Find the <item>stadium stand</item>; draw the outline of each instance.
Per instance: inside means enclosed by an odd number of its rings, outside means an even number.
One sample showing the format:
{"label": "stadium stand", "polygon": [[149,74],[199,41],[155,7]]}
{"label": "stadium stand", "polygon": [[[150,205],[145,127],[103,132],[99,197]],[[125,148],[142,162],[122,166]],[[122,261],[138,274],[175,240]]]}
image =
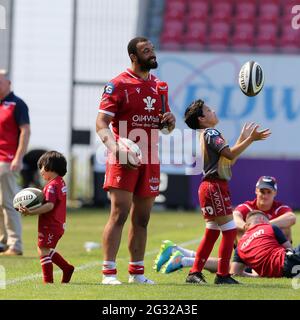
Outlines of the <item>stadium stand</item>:
{"label": "stadium stand", "polygon": [[300,31],[292,29],[291,21],[293,17],[291,11],[297,0],[196,0],[149,0],[149,11],[147,27],[147,34],[161,50],[218,51],[250,52],[271,53],[300,53]]}

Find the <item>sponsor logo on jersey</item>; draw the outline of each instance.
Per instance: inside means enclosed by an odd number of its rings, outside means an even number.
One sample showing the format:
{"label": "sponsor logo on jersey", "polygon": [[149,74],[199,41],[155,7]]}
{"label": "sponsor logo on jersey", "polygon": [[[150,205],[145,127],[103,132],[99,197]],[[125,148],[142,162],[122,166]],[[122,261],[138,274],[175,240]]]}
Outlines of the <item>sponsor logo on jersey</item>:
{"label": "sponsor logo on jersey", "polygon": [[152,96],[147,96],[147,97],[143,99],[143,102],[147,105],[145,106],[147,107],[143,108],[149,112],[153,111],[151,110],[155,110],[155,108],[153,106],[153,105],[156,101],[157,100],[151,97]]}
{"label": "sponsor logo on jersey", "polygon": [[136,88],[137,93],[140,93],[141,89],[140,88]]}
{"label": "sponsor logo on jersey", "polygon": [[51,185],[47,188],[47,192],[54,194],[55,192],[55,188]]}
{"label": "sponsor logo on jersey", "polygon": [[108,82],[104,88],[104,93],[111,95],[113,92],[115,88],[114,84],[110,82],[109,84]]}
{"label": "sponsor logo on jersey", "polygon": [[147,115],[134,115],[132,118],[133,121],[136,122],[149,122],[158,123],[160,121],[159,116]]}
{"label": "sponsor logo on jersey", "polygon": [[51,244],[54,237],[54,235],[49,233],[48,235],[47,244]]}
{"label": "sponsor logo on jersey", "polygon": [[259,230],[253,233],[246,241],[242,243],[241,248],[242,250],[248,246],[252,241],[254,239],[258,237],[263,234],[264,234],[264,229],[259,229]]}
{"label": "sponsor logo on jersey", "polygon": [[152,177],[149,179],[149,183],[153,184],[160,183],[160,179],[157,177]]}
{"label": "sponsor logo on jersey", "polygon": [[216,145],[220,145],[224,143],[224,141],[221,137],[217,136],[219,137],[216,137],[215,141]]}
{"label": "sponsor logo on jersey", "polygon": [[63,186],[61,190],[63,194],[64,193],[67,193],[67,186]]}
{"label": "sponsor logo on jersey", "polygon": [[155,192],[158,191],[159,187],[160,186],[156,186],[150,185],[150,188],[151,192]]}
{"label": "sponsor logo on jersey", "polygon": [[213,129],[210,129],[209,131],[208,129],[206,133],[210,136],[215,136],[219,135],[219,132]]}

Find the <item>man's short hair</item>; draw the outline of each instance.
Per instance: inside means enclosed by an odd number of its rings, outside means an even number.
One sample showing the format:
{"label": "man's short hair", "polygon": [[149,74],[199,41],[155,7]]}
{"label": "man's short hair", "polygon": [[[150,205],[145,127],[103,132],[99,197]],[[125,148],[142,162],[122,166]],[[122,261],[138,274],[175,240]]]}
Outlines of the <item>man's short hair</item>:
{"label": "man's short hair", "polygon": [[184,120],[188,127],[195,130],[200,128],[199,124],[198,117],[203,117],[203,109],[204,101],[200,99],[193,101],[188,107],[185,112],[184,116]]}
{"label": "man's short hair", "polygon": [[262,211],[258,210],[252,210],[254,211],[250,211],[247,215],[246,217],[246,221],[247,221],[251,218],[258,215],[261,215],[268,220],[269,220],[268,218]]}
{"label": "man's short hair", "polygon": [[141,42],[145,42],[149,41],[149,39],[145,37],[136,37],[132,39],[129,42],[127,48],[129,57],[132,54],[136,55],[137,53],[137,44]]}

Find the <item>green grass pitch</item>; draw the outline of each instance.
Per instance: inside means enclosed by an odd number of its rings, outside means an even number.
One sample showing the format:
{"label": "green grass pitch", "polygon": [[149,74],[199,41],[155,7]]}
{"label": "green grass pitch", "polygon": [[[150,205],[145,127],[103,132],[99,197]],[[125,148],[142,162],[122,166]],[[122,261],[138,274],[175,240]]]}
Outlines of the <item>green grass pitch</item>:
{"label": "green grass pitch", "polygon": [[[1,271],[5,270],[6,278],[6,289],[0,289],[0,300],[7,299],[27,299],[74,300],[78,299],[109,300],[205,300],[220,299],[224,300],[241,299],[268,299],[272,300],[281,299],[300,299],[300,289],[293,289],[291,279],[261,279],[239,278],[242,285],[238,286],[217,286],[213,284],[214,275],[204,271],[208,281],[207,285],[201,286],[186,284],[185,279],[189,269],[184,269],[168,275],[157,273],[152,269],[153,261],[159,249],[162,240],[169,239],[179,244],[183,244],[188,248],[195,250],[204,230],[203,217],[197,212],[167,211],[153,212],[148,229],[148,240],[145,259],[146,276],[155,281],[156,285],[151,286],[132,284],[127,284],[128,277],[127,270],[128,261],[127,238],[127,223],[123,232],[123,237],[117,260],[119,278],[124,284],[120,286],[107,286],[101,285],[101,265],[102,255],[101,248],[86,253],[83,242],[90,241],[100,242],[102,231],[108,216],[108,210],[88,210],[68,211],[67,230],[56,249],[76,267],[71,283],[64,285],[60,284],[61,273],[55,266],[55,285],[42,285],[41,269],[36,249],[37,227],[37,217],[23,217],[24,257],[0,257]],[[295,246],[300,243],[300,222],[293,227],[293,238]],[[216,257],[217,247],[212,254]]]}

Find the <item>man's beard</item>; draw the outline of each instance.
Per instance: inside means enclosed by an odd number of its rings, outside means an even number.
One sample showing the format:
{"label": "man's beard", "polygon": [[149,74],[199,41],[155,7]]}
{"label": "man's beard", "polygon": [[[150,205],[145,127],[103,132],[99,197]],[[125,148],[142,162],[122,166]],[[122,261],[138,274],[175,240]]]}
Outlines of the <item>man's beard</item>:
{"label": "man's beard", "polygon": [[158,66],[158,64],[156,60],[154,61],[150,60],[153,58],[151,58],[147,60],[142,60],[139,56],[138,58],[138,62],[140,66],[141,71],[150,71],[152,69],[156,69]]}

